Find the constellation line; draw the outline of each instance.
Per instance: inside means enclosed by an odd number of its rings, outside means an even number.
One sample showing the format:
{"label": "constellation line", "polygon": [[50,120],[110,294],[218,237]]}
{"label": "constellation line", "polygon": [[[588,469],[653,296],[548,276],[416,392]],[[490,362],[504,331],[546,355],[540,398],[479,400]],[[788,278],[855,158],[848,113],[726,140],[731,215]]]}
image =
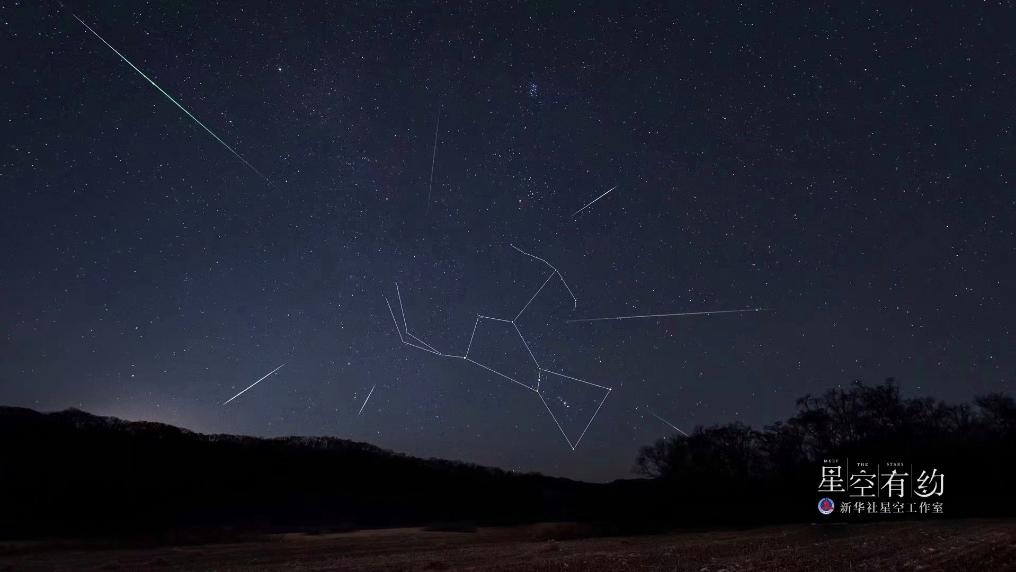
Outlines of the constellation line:
{"label": "constellation line", "polygon": [[554,266],[544,259],[534,255],[519,248],[510,242],[509,246],[522,254],[537,260],[543,263],[553,270],[558,276],[573,299],[573,309],[577,307],[577,299],[570,287],[565,280],[562,273]]}
{"label": "constellation line", "polygon": [[475,336],[476,330],[479,323],[480,317],[478,316],[474,323],[474,327],[472,331],[465,355],[464,357],[468,357],[469,352],[471,348],[472,343]]}
{"label": "constellation line", "polygon": [[[460,356],[442,353],[423,339],[414,335],[409,331],[407,318],[399,284],[395,283],[402,319],[401,328],[390,300],[382,293],[394,325],[402,343],[438,356],[461,359],[536,393],[539,397],[570,448],[574,451],[602,408],[612,388],[606,387],[564,374],[543,369],[518,325],[516,321],[555,276],[561,280],[573,300],[573,306],[577,304],[577,300],[561,273],[548,261],[524,251],[514,245],[509,245],[518,252],[543,263],[552,271],[513,320],[480,314],[476,315],[465,354]],[[470,357],[480,320],[487,320],[510,324],[533,362],[536,375],[536,387],[528,385],[512,377]],[[543,372],[547,373],[603,390],[604,394],[582,431],[573,443],[540,391]],[[422,345],[407,341],[407,337]]]}
{"label": "constellation line", "polygon": [[480,367],[528,389],[532,391],[536,391],[534,388],[523,383],[488,366],[472,359],[467,357],[466,360]]}
{"label": "constellation line", "polygon": [[545,399],[543,397],[538,391],[537,393],[548,412],[551,415],[552,419],[571,449],[574,451],[576,446],[572,444],[566,433],[551,410]]}
{"label": "constellation line", "polygon": [[519,318],[525,311],[532,302],[539,294],[549,281],[556,275],[556,271],[551,273],[529,300],[526,304],[518,313],[513,320],[513,322]]}
{"label": "constellation line", "polygon": [[589,385],[602,389],[608,390],[612,390],[612,388],[600,385],[567,375],[562,373],[540,368],[540,371],[543,372],[562,377]]}
{"label": "constellation line", "polygon": [[[436,355],[443,356],[447,355],[434,350],[406,341],[400,328],[397,319],[396,319],[390,302],[384,294],[382,295],[385,300],[393,320],[394,325],[402,343],[406,345]],[[451,357],[459,357],[457,356],[448,356]]]}
{"label": "constellation line", "polygon": [[575,447],[577,447],[579,443],[591,425],[596,416],[603,405],[606,399],[609,395],[612,389],[607,388],[605,393],[593,415],[588,422],[582,432],[577,439],[575,443]]}
{"label": "constellation line", "polygon": [[528,343],[516,324],[512,322],[513,327],[518,334],[526,349],[536,365],[538,370],[540,369],[539,363],[532,351]]}

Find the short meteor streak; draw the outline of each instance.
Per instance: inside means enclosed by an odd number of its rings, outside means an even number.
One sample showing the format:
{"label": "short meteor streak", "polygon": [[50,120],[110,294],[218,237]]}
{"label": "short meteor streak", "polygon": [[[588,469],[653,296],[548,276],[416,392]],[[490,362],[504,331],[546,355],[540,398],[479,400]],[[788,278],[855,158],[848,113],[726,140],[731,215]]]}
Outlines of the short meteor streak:
{"label": "short meteor streak", "polygon": [[286,365],[285,363],[284,363],[265,375],[237,394],[232,397],[228,400],[223,403],[223,405],[226,405],[238,397],[252,388],[259,383],[273,374]]}
{"label": "short meteor streak", "polygon": [[361,415],[374,390],[376,386],[376,383],[371,389],[369,393],[359,411],[358,416]]}
{"label": "short meteor streak", "polygon": [[438,141],[440,122],[440,112],[439,112],[436,123],[432,156],[432,161],[429,182],[427,202],[427,209],[429,210],[431,203],[432,190],[437,147],[438,145]]}
{"label": "short meteor streak", "polygon": [[657,415],[651,411],[648,411],[651,415],[660,421],[669,426],[676,431],[680,433],[686,437],[688,437],[688,434],[668,421]]}
{"label": "short meteor streak", "polygon": [[101,41],[142,77],[147,81],[205,131],[255,173],[269,184],[272,182],[243,157],[197,118],[130,61],[86,23],[74,13],[68,10],[69,13],[90,32]]}
{"label": "short meteor streak", "polygon": [[757,312],[766,310],[762,308],[753,308],[749,309],[725,310],[675,313],[636,315],[579,319],[572,319],[566,320],[567,323],[600,321],[615,320],[621,320],[645,318],[657,318],[687,316],[739,313]]}
{"label": "short meteor streak", "polygon": [[572,219],[581,212],[598,201],[617,188],[617,185],[615,185],[589,203],[584,206],[574,213],[573,212]]}

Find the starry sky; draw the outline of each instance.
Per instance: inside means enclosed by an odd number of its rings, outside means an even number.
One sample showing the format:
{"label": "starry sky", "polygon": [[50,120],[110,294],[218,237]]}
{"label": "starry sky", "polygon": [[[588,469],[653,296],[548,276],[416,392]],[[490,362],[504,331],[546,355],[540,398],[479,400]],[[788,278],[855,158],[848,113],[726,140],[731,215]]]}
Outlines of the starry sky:
{"label": "starry sky", "polygon": [[[639,446],[697,425],[739,421],[759,426],[792,414],[795,398],[861,379],[873,383],[895,376],[906,394],[957,400],[1011,388],[1016,375],[1015,292],[1016,13],[990,3],[683,4],[667,6],[527,2],[487,6],[463,3],[127,2],[0,2],[3,135],[0,168],[0,403],[49,410],[77,407],[98,414],[166,422],[204,432],[325,435],[364,441],[402,452],[599,481],[628,476]],[[552,374],[539,374],[540,393],[458,358],[443,357],[401,343],[405,328],[443,353],[464,355],[531,385],[540,367],[612,389],[575,451],[566,442],[593,414],[601,389]],[[89,32],[72,14],[84,21],[247,161],[249,168]],[[587,322],[567,319],[764,307],[762,312]],[[566,280],[550,279],[517,322],[528,350],[508,322],[476,321],[476,314],[512,319],[547,279],[550,269],[510,245],[548,261]],[[282,363],[282,369],[228,404],[222,403]],[[576,211],[612,187],[613,191],[577,215]]]}

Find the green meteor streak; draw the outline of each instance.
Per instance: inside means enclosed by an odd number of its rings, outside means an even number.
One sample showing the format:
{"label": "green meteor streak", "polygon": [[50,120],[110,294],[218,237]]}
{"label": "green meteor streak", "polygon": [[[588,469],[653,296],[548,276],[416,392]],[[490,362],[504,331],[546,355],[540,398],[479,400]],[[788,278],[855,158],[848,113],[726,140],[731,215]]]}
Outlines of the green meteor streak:
{"label": "green meteor streak", "polygon": [[252,165],[243,157],[182,105],[142,71],[137,67],[86,23],[74,13],[67,11],[90,32],[108,47],[126,63],[197,124],[255,173],[269,184],[272,182]]}

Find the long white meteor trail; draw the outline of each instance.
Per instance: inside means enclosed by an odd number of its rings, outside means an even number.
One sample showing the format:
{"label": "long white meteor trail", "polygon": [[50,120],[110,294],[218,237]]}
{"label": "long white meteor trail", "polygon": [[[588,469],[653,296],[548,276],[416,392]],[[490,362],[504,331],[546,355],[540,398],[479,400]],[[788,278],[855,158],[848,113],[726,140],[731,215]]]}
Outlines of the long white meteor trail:
{"label": "long white meteor trail", "polygon": [[581,208],[572,215],[573,218],[578,214],[617,188],[617,185],[615,185],[592,201]]}
{"label": "long white meteor trail", "polygon": [[360,410],[359,411],[358,416],[361,415],[374,390],[376,386],[376,383],[371,389],[362,405]]}
{"label": "long white meteor trail", "polygon": [[725,310],[676,313],[637,315],[633,315],[612,317],[605,317],[565,320],[569,323],[578,322],[584,322],[633,319],[644,318],[658,318],[683,316],[706,315],[734,313],[758,312],[765,310],[762,308],[753,308],[749,309]]}
{"label": "long white meteor trail", "polygon": [[198,125],[214,138],[218,142],[235,156],[245,165],[269,184],[271,184],[270,180],[252,165],[242,156],[185,108],[175,99],[132,63],[126,57],[103,38],[92,28],[74,13],[68,10],[69,13],[90,32],[101,41],[125,62]]}
{"label": "long white meteor trail", "polygon": [[229,403],[256,385],[276,372],[280,369],[286,364],[284,363],[265,375],[237,394],[232,397],[228,400],[223,403],[224,406]]}

